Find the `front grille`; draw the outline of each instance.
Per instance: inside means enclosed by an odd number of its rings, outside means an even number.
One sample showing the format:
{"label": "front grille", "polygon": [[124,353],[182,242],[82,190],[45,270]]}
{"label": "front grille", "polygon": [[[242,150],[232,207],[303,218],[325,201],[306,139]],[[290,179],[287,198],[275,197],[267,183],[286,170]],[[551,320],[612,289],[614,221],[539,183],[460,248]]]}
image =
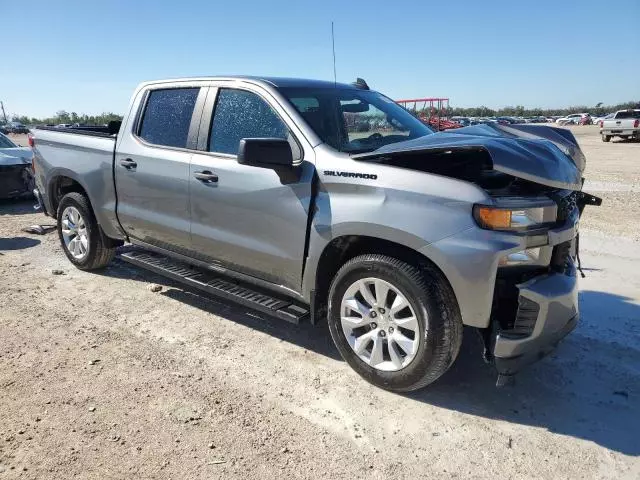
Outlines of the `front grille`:
{"label": "front grille", "polygon": [[512,329],[505,329],[501,330],[501,335],[507,338],[511,338],[516,339],[528,337],[533,333],[538,316],[540,308],[538,303],[527,298],[519,296],[518,301],[518,309]]}

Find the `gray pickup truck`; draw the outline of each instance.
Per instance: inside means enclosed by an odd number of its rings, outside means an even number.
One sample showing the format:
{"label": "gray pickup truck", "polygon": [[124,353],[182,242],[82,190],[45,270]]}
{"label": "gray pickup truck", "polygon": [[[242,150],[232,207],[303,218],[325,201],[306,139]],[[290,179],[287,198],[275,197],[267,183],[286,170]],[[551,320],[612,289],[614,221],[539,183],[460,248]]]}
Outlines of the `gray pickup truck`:
{"label": "gray pickup truck", "polygon": [[190,286],[292,322],[325,319],[340,354],[367,381],[393,391],[412,391],[433,382],[453,364],[461,346],[463,325],[477,328],[485,344],[485,359],[495,364],[501,381],[550,351],[578,322],[578,222],[585,204],[599,204],[599,199],[581,192],[585,159],[569,130],[533,125],[477,125],[437,134],[386,96],[371,90],[361,78],[353,84],[279,78],[209,77],[143,83],[135,92],[122,125],[80,129],[38,128],[33,135],[36,195],[46,213],[57,218],[59,237],[68,259],[81,270],[104,268],[118,252],[120,259],[160,273]]}
{"label": "gray pickup truck", "polygon": [[603,119],[600,131],[603,142],[609,142],[612,137],[619,137],[623,139],[632,140],[630,139],[640,140],[640,109],[630,109],[626,110],[621,110],[616,112],[611,119]]}

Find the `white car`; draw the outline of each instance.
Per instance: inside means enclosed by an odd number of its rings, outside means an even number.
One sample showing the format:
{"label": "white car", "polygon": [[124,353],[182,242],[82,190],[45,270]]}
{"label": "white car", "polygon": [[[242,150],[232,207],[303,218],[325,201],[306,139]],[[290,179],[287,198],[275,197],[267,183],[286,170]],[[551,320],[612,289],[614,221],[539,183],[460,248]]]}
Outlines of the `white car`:
{"label": "white car", "polygon": [[587,113],[579,113],[577,114],[571,114],[560,118],[556,120],[556,124],[561,125],[570,125],[574,124],[576,125],[580,124],[582,119],[591,116]]}
{"label": "white car", "polygon": [[601,122],[605,120],[611,119],[614,117],[615,113],[609,113],[611,114],[607,114],[596,117],[593,118],[593,124],[602,127]]}

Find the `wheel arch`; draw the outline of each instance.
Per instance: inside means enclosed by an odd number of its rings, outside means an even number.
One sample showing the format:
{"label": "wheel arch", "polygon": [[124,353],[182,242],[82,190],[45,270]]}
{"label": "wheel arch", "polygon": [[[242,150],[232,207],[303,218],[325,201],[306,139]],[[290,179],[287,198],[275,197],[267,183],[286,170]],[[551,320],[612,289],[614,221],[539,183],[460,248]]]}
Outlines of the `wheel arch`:
{"label": "wheel arch", "polygon": [[59,172],[51,177],[48,182],[47,189],[47,194],[51,208],[51,212],[54,217],[57,217],[57,211],[60,201],[65,194],[72,192],[77,192],[83,194],[87,199],[93,211],[93,205],[87,190],[72,172]]}
{"label": "wheel arch", "polygon": [[[47,207],[53,217],[57,218],[57,208],[62,197],[66,194],[72,192],[78,192],[85,196],[103,234],[107,238],[112,240],[119,245],[127,238],[119,225],[116,215],[116,201],[112,194],[113,186],[109,186],[105,179],[87,179],[73,171],[65,168],[57,168],[48,172],[47,178],[43,183],[46,187],[46,193],[45,200]],[[87,186],[86,179],[92,187]]]}
{"label": "wheel arch", "polygon": [[47,186],[47,196],[52,216],[57,219],[57,212],[60,201],[67,193],[76,192],[82,194],[87,200],[92,213],[96,219],[101,235],[105,244],[109,246],[118,246],[123,244],[123,239],[113,238],[105,233],[103,226],[90,195],[88,190],[73,172],[60,171],[50,177]]}
{"label": "wheel arch", "polygon": [[[314,264],[314,273],[308,272],[306,276],[308,288],[306,292],[312,300],[312,304],[317,311],[322,312],[326,309],[327,297],[331,282],[340,267],[351,259],[364,254],[382,254],[396,258],[412,265],[416,265],[421,269],[428,265],[438,271],[444,281],[450,287],[454,297],[458,301],[450,281],[438,264],[417,250],[407,245],[383,238],[364,235],[342,235],[334,238],[325,245]],[[321,318],[321,313],[316,316]]]}

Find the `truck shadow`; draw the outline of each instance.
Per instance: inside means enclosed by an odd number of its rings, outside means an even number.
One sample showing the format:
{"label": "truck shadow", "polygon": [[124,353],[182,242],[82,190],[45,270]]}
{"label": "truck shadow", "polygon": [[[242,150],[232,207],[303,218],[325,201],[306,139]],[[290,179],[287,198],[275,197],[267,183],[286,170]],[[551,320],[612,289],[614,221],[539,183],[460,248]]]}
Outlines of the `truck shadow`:
{"label": "truck shadow", "polygon": [[42,241],[35,239],[21,236],[19,237],[0,238],[0,252],[3,251],[20,250],[30,248],[39,245]]}
{"label": "truck shadow", "polygon": [[36,203],[35,199],[30,194],[19,198],[7,199],[0,199],[0,216],[7,215],[16,215],[35,214],[40,212],[35,211],[33,207]]}
{"label": "truck shadow", "polygon": [[[640,427],[640,352],[638,338],[640,326],[640,307],[627,298],[601,292],[587,291],[581,293],[581,322],[575,331],[561,343],[555,353],[517,375],[514,386],[495,388],[496,374],[492,366],[483,363],[481,356],[482,348],[479,338],[473,329],[466,328],[461,352],[451,369],[436,382],[423,390],[402,396],[409,400],[421,402],[471,415],[542,428],[555,433],[579,438],[627,455],[640,456],[640,442],[636,439]],[[202,310],[263,332],[272,336],[333,359],[341,359],[331,339],[325,322],[315,327],[306,322],[297,326],[230,304],[218,301],[202,293],[150,272],[139,270],[121,261],[116,261],[115,265],[105,271],[104,275],[169,285],[161,294]]]}
{"label": "truck shadow", "polygon": [[160,275],[136,267],[116,258],[111,266],[103,271],[96,273],[113,277],[132,279],[147,282],[153,282],[168,286],[160,294],[210,313],[268,334],[272,336],[333,359],[338,360],[342,359],[334,346],[325,322],[321,325],[313,326],[306,320],[297,325],[280,320],[232,303],[228,303]]}
{"label": "truck shadow", "polygon": [[467,414],[543,428],[552,432],[583,439],[624,454],[635,456],[640,455],[640,444],[637,434],[640,429],[640,353],[638,338],[640,326],[640,307],[628,298],[597,291],[581,292],[581,322],[575,331],[561,343],[555,353],[520,373],[515,380],[515,385],[501,388],[493,387],[496,377],[494,370],[480,361],[481,345],[474,332],[466,332],[462,351],[456,362],[444,376],[425,390],[407,396],[412,399]]}

